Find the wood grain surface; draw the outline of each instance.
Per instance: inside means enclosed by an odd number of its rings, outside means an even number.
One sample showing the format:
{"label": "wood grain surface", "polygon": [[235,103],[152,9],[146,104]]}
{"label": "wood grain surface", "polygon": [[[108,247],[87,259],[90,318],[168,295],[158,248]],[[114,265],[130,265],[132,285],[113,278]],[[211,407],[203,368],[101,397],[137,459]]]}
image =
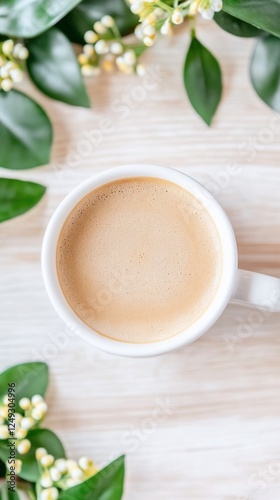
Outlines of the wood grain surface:
{"label": "wood grain surface", "polygon": [[[229,306],[220,319],[208,333],[191,345],[165,356],[149,359],[124,359],[100,352],[69,334],[51,306],[44,288],[40,268],[40,251],[43,234],[51,214],[66,194],[79,183],[93,174],[109,167],[138,162],[168,165],[187,173],[206,185],[222,204],[232,221],[238,240],[240,267],[280,276],[280,117],[258,99],[249,82],[248,63],[254,40],[239,39],[225,33],[212,23],[200,22],[198,36],[221,61],[225,93],[211,130],[193,112],[185,95],[181,75],[188,36],[185,26],[171,39],[161,39],[145,58],[152,78],[147,83],[136,77],[119,74],[103,75],[86,81],[92,104],[92,110],[71,107],[45,98],[26,81],[25,90],[45,106],[54,124],[55,138],[51,165],[23,172],[1,171],[1,175],[40,181],[48,186],[48,195],[32,212],[0,226],[1,252],[1,316],[1,367],[33,359],[46,360],[51,366],[51,383],[48,395],[49,411],[47,422],[62,438],[71,457],[87,454],[100,465],[125,452],[127,469],[125,500],[278,500],[280,496],[280,357],[279,314],[272,314],[255,324],[251,309]],[[88,136],[94,141],[89,148]]]}

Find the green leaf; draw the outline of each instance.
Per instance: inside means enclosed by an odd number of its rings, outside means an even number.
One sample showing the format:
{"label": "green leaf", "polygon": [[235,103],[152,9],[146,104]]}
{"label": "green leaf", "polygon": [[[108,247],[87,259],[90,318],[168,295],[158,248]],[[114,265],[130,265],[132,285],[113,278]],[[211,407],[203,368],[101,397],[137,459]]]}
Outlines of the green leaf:
{"label": "green leaf", "polygon": [[84,44],[84,34],[87,30],[91,30],[94,22],[100,20],[103,15],[111,15],[115,20],[120,31],[123,36],[132,33],[139,20],[138,16],[135,16],[130,10],[125,0],[82,0],[84,1],[73,10],[60,22],[59,26],[72,42],[80,44]]}
{"label": "green leaf", "polygon": [[59,497],[59,500],[121,500],[123,492],[124,478],[125,467],[124,466],[124,456],[121,456],[100,471],[95,475],[91,477],[84,482],[76,486],[70,488],[62,492]]}
{"label": "green leaf", "polygon": [[262,32],[258,28],[235,17],[222,11],[215,13],[214,19],[217,24],[224,30],[236,36],[243,37],[254,37],[258,36]]}
{"label": "green leaf", "polygon": [[259,28],[276,36],[280,36],[280,0],[223,0],[223,10],[227,13]]}
{"label": "green leaf", "polygon": [[7,487],[7,500],[20,500],[20,498],[16,489],[15,492],[11,491],[8,488],[8,484]]}
{"label": "green leaf", "polygon": [[42,362],[30,362],[12,366],[0,374],[0,399],[3,398],[8,391],[8,383],[15,383],[16,407],[16,411],[21,411],[18,402],[23,397],[31,398],[33,395],[38,394],[44,396],[48,385],[48,366]]}
{"label": "green leaf", "polygon": [[46,164],[49,162],[52,139],[52,127],[49,118],[43,109],[34,101],[29,97],[15,90],[12,90],[6,93],[0,90],[0,166],[5,168],[14,169],[27,169]]}
{"label": "green leaf", "polygon": [[89,99],[86,92],[77,58],[71,44],[66,36],[56,28],[52,28],[38,37],[34,38],[27,43],[27,47],[29,51],[29,57],[27,61],[27,67],[30,77],[38,88],[44,93],[50,97],[67,103],[76,106],[90,107]]}
{"label": "green leaf", "polygon": [[213,55],[194,37],[192,40],[186,57],[183,74],[185,87],[190,101],[193,107],[208,125],[210,125],[221,98],[222,88],[221,70],[219,64]]}
{"label": "green leaf", "polygon": [[261,99],[273,109],[280,112],[280,39],[270,35],[265,35],[258,40],[252,56],[250,69],[251,81],[257,93]]}
{"label": "green leaf", "polygon": [[44,195],[46,188],[39,184],[31,182],[5,178],[0,178],[0,223],[18,216],[26,212],[36,205]]}
{"label": "green leaf", "polygon": [[[53,455],[55,459],[60,458],[65,458],[65,452],[62,444],[58,437],[51,431],[47,429],[37,429],[29,431],[27,437],[31,443],[31,447],[28,453],[24,455],[18,455],[22,461],[22,465],[21,472],[18,474],[21,478],[31,482],[36,482],[39,477],[39,471],[35,455],[36,449],[42,447],[46,449],[49,454]],[[7,461],[9,456],[9,448],[6,446],[4,441],[0,441],[0,456],[3,461]]]}
{"label": "green leaf", "polygon": [[78,4],[82,0],[0,0],[0,33],[13,37],[31,38],[47,30],[55,24]]}

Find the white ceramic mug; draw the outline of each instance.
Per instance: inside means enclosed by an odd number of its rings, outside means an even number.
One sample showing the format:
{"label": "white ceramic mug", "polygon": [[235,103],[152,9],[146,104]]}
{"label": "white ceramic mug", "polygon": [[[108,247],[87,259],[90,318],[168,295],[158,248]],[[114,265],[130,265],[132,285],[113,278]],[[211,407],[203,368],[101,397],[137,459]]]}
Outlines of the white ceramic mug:
{"label": "white ceramic mug", "polygon": [[[237,266],[237,250],[235,237],[232,226],[227,216],[217,201],[202,185],[182,172],[169,168],[151,165],[130,165],[104,171],[88,179],[71,191],[54,212],[46,231],[42,248],[42,267],[43,277],[48,294],[55,309],[71,330],[91,344],[107,352],[119,355],[138,357],[159,355],[180,347],[197,339],[209,329],[218,319],[229,302],[234,302],[272,311],[280,311],[280,279],[273,277],[243,270],[239,270]],[[215,296],[210,305],[197,321],[177,335],[162,341],[143,344],[128,343],[117,341],[102,335],[94,331],[79,318],[70,307],[63,294],[59,283],[56,266],[56,254],[58,238],[64,223],[69,214],[79,201],[91,191],[109,182],[116,181],[120,179],[135,177],[150,177],[163,179],[178,185],[194,195],[197,200],[205,207],[213,219],[220,235],[223,262],[221,279]]]}

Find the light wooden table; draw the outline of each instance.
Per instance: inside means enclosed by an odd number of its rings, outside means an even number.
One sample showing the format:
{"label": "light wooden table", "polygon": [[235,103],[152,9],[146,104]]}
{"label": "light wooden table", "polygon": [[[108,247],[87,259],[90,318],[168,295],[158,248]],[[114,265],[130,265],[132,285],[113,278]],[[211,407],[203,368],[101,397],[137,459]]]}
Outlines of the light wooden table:
{"label": "light wooden table", "polygon": [[[231,218],[237,236],[241,267],[280,276],[280,171],[279,160],[280,118],[260,101],[251,88],[248,77],[248,60],[254,41],[235,38],[206,22],[200,24],[199,37],[218,57],[224,70],[224,97],[212,128],[208,129],[190,108],[182,85],[181,70],[188,39],[184,28],[170,40],[162,39],[145,59],[156,76],[154,87],[143,95],[143,86],[137,77],[118,74],[104,76],[86,81],[92,102],[92,110],[79,109],[46,99],[37,92],[35,97],[44,104],[54,123],[55,141],[51,166],[18,173],[5,171],[0,174],[35,180],[48,185],[48,193],[43,202],[30,213],[0,226],[1,246],[1,367],[33,359],[45,359],[51,366],[51,384],[48,397],[50,409],[47,423],[60,435],[73,459],[85,453],[101,465],[123,452],[127,455],[126,500],[277,500],[280,496],[280,354],[279,315],[270,315],[256,327],[252,326],[249,309],[229,306],[217,324],[204,336],[190,346],[165,356],[151,359],[123,359],[100,352],[76,338],[69,338],[48,299],[43,285],[40,268],[40,250],[43,234],[51,214],[66,194],[80,182],[95,173],[109,167],[136,162],[163,164],[180,169],[203,183],[215,194]],[[87,131],[99,130],[103,119],[111,120],[110,130],[105,132],[100,143],[73,166],[73,155],[81,145]],[[153,415],[158,406],[163,406],[160,422]],[[233,176],[228,174],[228,164],[239,167]],[[128,100],[133,104],[120,111],[120,102]],[[245,338],[239,337],[244,325],[249,333]],[[30,84],[25,83],[26,91],[35,93]]]}

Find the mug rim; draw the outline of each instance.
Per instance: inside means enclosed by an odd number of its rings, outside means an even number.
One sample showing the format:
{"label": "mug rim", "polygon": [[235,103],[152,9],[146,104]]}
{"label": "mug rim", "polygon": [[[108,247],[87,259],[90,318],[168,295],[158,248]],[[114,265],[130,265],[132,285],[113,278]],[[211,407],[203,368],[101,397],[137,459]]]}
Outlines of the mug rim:
{"label": "mug rim", "polygon": [[[132,164],[104,170],[85,180],[68,193],[55,210],[49,222],[43,239],[41,257],[42,275],[48,295],[57,313],[72,331],[87,342],[108,353],[124,356],[141,357],[160,355],[190,343],[202,336],[217,320],[229,302],[236,284],[237,274],[237,248],[233,228],[225,212],[216,199],[197,181],[183,172],[167,167],[148,164]],[[143,177],[158,178],[174,183],[190,192],[203,206],[208,212],[212,218],[218,231],[221,243],[223,260],[220,281],[213,299],[208,307],[194,323],[174,336],[164,340],[148,343],[130,343],[116,340],[105,336],[95,331],[80,319],[69,305],[62,291],[57,274],[56,263],[57,244],[61,230],[66,219],[78,202],[93,190],[110,182],[132,177]]]}

